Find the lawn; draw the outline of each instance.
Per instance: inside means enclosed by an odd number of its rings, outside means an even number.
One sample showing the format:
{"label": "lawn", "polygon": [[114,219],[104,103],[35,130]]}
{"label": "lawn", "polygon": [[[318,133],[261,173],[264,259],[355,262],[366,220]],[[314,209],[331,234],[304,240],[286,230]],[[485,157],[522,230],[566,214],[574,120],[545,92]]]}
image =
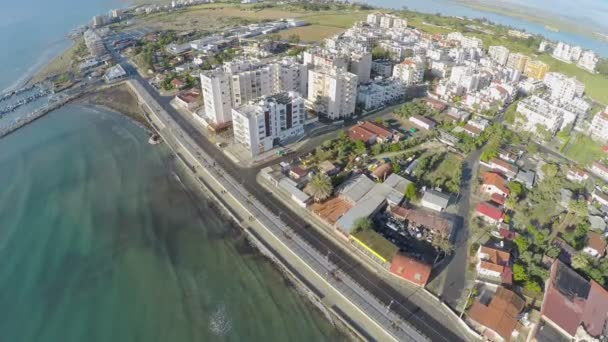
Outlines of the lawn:
{"label": "lawn", "polygon": [[585,166],[590,164],[594,161],[601,159],[605,154],[602,150],[602,145],[594,141],[590,137],[583,135],[579,134],[574,140],[567,148],[564,154],[569,158],[580,164]]}
{"label": "lawn", "polygon": [[354,12],[344,12],[328,14],[327,12],[323,12],[323,14],[318,14],[306,15],[300,18],[308,23],[334,27],[346,29],[350,28],[355,22],[364,20],[369,12],[359,11]]}
{"label": "lawn", "polygon": [[369,229],[370,230],[364,230],[351,234],[351,236],[362,243],[364,248],[371,251],[387,261],[390,262],[396,253],[398,249],[395,245],[373,230]]}
{"label": "lawn", "polygon": [[282,31],[278,33],[282,38],[287,38],[294,34],[298,35],[303,42],[315,42],[342,32],[345,30],[337,27],[329,26],[317,25],[313,25],[298,27]]}

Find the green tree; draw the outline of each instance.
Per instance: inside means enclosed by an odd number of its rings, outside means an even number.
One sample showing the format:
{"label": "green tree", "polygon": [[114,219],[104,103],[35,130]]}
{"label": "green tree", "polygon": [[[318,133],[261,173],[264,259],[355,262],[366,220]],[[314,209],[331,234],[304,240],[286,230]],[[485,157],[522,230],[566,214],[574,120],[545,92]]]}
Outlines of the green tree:
{"label": "green tree", "polygon": [[523,188],[521,184],[513,181],[508,184],[509,192],[510,190],[510,195],[515,197],[519,197],[523,190]]}
{"label": "green tree", "polygon": [[390,165],[392,165],[392,172],[396,174],[399,174],[401,171],[401,167],[399,163],[395,162],[394,162]]}
{"label": "green tree", "polygon": [[581,252],[573,256],[571,261],[571,265],[574,269],[581,270],[585,270],[589,268],[590,264],[589,258],[584,254]]}
{"label": "green tree", "polygon": [[411,201],[415,201],[417,198],[417,191],[415,183],[412,182],[407,185],[404,192],[404,195],[407,200],[411,202]]}
{"label": "green tree", "polygon": [[556,176],[559,170],[557,165],[552,163],[545,163],[541,168],[541,169],[546,176],[551,178]]}
{"label": "green tree", "polygon": [[527,240],[524,236],[520,235],[519,235],[514,239],[514,243],[517,245],[519,253],[521,254],[528,249],[529,244]]}
{"label": "green tree", "polygon": [[372,59],[375,60],[382,59],[386,59],[390,56],[389,51],[386,50],[380,47],[376,47],[372,49]]}
{"label": "green tree", "polygon": [[364,154],[368,151],[364,142],[360,140],[356,140],[354,144],[354,152],[359,155]]}
{"label": "green tree", "polygon": [[537,282],[533,281],[526,281],[524,285],[524,288],[528,290],[536,293],[540,293],[542,292],[542,288],[541,287]]}
{"label": "green tree", "polygon": [[353,232],[355,233],[371,229],[373,228],[373,222],[368,218],[362,217],[357,219],[356,219],[353,224]]}
{"label": "green tree", "polygon": [[312,178],[309,184],[312,195],[315,201],[319,201],[327,199],[331,194],[333,190],[332,182],[329,176],[322,173],[318,173]]}
{"label": "green tree", "polygon": [[518,264],[514,264],[512,269],[513,273],[513,278],[515,281],[522,282],[527,280],[528,279],[525,268],[522,265]]}
{"label": "green tree", "polygon": [[293,44],[297,44],[300,43],[300,36],[296,34],[292,34],[288,37],[288,41]]}

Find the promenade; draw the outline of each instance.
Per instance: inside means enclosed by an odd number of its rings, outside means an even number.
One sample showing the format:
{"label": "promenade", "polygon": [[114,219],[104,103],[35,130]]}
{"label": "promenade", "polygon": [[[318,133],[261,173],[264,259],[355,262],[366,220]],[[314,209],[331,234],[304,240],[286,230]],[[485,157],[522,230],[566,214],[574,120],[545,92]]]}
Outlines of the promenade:
{"label": "promenade", "polygon": [[256,234],[273,248],[276,253],[308,281],[311,290],[319,295],[326,306],[335,312],[345,314],[350,325],[362,335],[366,335],[373,340],[424,341],[429,339],[406,322],[378,299],[373,296],[348,275],[343,272],[326,255],[311,246],[285,224],[282,219],[274,215],[244,188],[242,184],[235,180],[209,157],[174,121],[171,117],[137,80],[132,80],[128,83],[138,95],[150,114],[151,120],[167,143],[189,168],[217,193],[222,194],[224,200],[243,220],[240,224],[250,227]]}

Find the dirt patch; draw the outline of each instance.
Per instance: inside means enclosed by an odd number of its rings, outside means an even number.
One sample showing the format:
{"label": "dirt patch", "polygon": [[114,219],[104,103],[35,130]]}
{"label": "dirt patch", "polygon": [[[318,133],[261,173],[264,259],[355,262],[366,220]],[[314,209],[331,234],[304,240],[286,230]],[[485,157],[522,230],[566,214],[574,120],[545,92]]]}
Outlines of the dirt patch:
{"label": "dirt patch", "polygon": [[114,111],[124,114],[137,122],[145,126],[148,130],[152,131],[153,129],[145,118],[142,110],[139,105],[138,99],[131,91],[126,84],[122,83],[117,85],[88,93],[79,98],[77,102],[82,104],[99,106],[108,108]]}

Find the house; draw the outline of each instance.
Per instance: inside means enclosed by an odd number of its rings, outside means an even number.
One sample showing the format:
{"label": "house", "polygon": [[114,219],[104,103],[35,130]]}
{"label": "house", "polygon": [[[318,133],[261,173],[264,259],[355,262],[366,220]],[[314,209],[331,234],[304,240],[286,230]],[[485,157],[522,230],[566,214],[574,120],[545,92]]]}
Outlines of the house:
{"label": "house", "polygon": [[463,127],[463,131],[468,135],[472,137],[476,137],[480,135],[480,134],[484,131],[479,128],[474,126],[467,123]]}
{"label": "house", "polygon": [[523,170],[523,169],[518,172],[516,177],[515,180],[522,184],[527,188],[530,189],[534,186],[535,176],[535,172],[531,170]]}
{"label": "house", "polygon": [[592,231],[587,233],[586,239],[586,243],[583,252],[595,258],[601,258],[605,255],[607,243],[603,235]]}
{"label": "house", "polygon": [[504,205],[506,201],[506,197],[503,196],[497,193],[493,193],[490,197],[490,201],[498,206],[504,206]]}
{"label": "house", "polygon": [[350,139],[358,141],[362,141],[367,144],[373,144],[377,141],[377,136],[373,133],[363,128],[358,125],[357,125],[348,129],[347,134]]}
{"label": "house", "polygon": [[472,321],[474,325],[483,337],[491,341],[504,341],[509,342],[513,338],[517,336],[517,332],[519,316],[525,305],[525,300],[513,292],[501,286],[499,286],[494,294],[487,304],[483,302],[479,299],[475,301],[467,313],[468,319]]}
{"label": "house", "polygon": [[432,189],[425,191],[420,203],[423,207],[431,209],[440,212],[447,208],[449,202],[450,196],[446,194]]}
{"label": "house", "polygon": [[514,153],[510,151],[504,150],[500,150],[499,153],[498,157],[501,159],[511,163],[515,163],[519,157],[518,154]]}
{"label": "house", "polygon": [[292,180],[288,178],[284,178],[279,181],[279,187],[285,191],[290,194],[291,199],[295,202],[301,207],[306,208],[311,201],[311,196],[305,193],[297,187],[297,183]]}
{"label": "house", "polygon": [[428,97],[421,100],[421,101],[425,102],[425,104],[434,110],[440,113],[441,112],[446,109],[447,105],[440,101]]}
{"label": "house", "polygon": [[491,204],[486,202],[482,202],[477,205],[475,210],[476,214],[487,222],[491,224],[496,224],[501,223],[504,217],[504,213],[503,210]]}
{"label": "house", "polygon": [[541,310],[541,319],[558,333],[562,339],[570,340],[575,339],[581,341],[585,340],[589,341],[597,339],[605,335],[604,331],[608,321],[606,310],[608,306],[608,291],[594,281],[588,281],[561,261],[557,260],[552,264],[550,276],[545,287],[545,292]]}
{"label": "house", "polygon": [[175,78],[170,82],[171,86],[175,89],[181,89],[185,86],[185,82],[179,79]]}
{"label": "house", "polygon": [[289,171],[289,175],[292,179],[297,180],[299,180],[305,177],[308,173],[308,171],[298,166],[293,166]]}
{"label": "house", "polygon": [[389,270],[393,274],[408,281],[413,284],[419,286],[424,287],[428,281],[432,270],[431,264],[430,265],[398,252],[393,258]]}
{"label": "house", "polygon": [[448,110],[445,114],[447,118],[453,122],[464,122],[468,120],[471,114],[467,112],[459,109],[455,107],[452,107],[448,109]]}
{"label": "house", "polygon": [[417,126],[424,129],[429,130],[435,127],[436,123],[432,120],[419,115],[415,115],[411,117],[408,120]]}
{"label": "house", "polygon": [[590,171],[605,181],[608,181],[608,166],[607,166],[600,162],[597,161],[592,164]]}
{"label": "house", "polygon": [[199,100],[199,95],[201,94],[195,91],[185,91],[175,97],[175,102],[178,106],[191,111],[192,110],[196,108],[201,104]]}
{"label": "house", "polygon": [[598,202],[599,204],[604,206],[608,206],[608,194],[607,194],[596,188],[592,193],[592,199]]}
{"label": "house", "polygon": [[501,249],[496,248],[489,246],[480,246],[477,253],[478,261],[476,267],[477,272],[480,278],[498,283],[510,285],[512,282],[512,272],[510,262],[510,253]]}
{"label": "house", "polygon": [[386,178],[392,174],[392,164],[390,163],[384,163],[373,170],[371,174],[371,177],[378,182],[383,182]]}
{"label": "house", "polygon": [[433,234],[437,234],[450,240],[452,233],[452,226],[449,221],[436,214],[424,210],[410,209],[399,206],[390,207],[390,213],[395,218],[404,221],[411,227],[422,228],[428,230]]}
{"label": "house", "polygon": [[567,179],[573,182],[580,183],[586,181],[589,177],[588,173],[578,168],[572,167],[567,171],[566,176]]}
{"label": "house", "polygon": [[360,122],[354,127],[358,127],[371,133],[376,137],[377,142],[381,143],[385,143],[393,141],[396,137],[398,141],[398,135],[394,135],[391,131],[377,124],[373,123],[369,121],[363,121],[365,122]]}
{"label": "house", "polygon": [[504,175],[509,179],[514,179],[517,174],[518,170],[517,166],[514,165],[503,160],[497,158],[493,158],[487,165],[488,165],[488,167],[495,171],[502,173]]}
{"label": "house", "polygon": [[506,181],[503,176],[497,173],[493,172],[486,172],[482,174],[482,190],[486,193],[492,195],[496,194],[502,197],[507,197],[510,192],[506,185]]}
{"label": "house", "polygon": [[319,171],[329,176],[332,176],[336,174],[340,171],[340,168],[336,166],[331,162],[327,160],[325,160],[318,165]]}

